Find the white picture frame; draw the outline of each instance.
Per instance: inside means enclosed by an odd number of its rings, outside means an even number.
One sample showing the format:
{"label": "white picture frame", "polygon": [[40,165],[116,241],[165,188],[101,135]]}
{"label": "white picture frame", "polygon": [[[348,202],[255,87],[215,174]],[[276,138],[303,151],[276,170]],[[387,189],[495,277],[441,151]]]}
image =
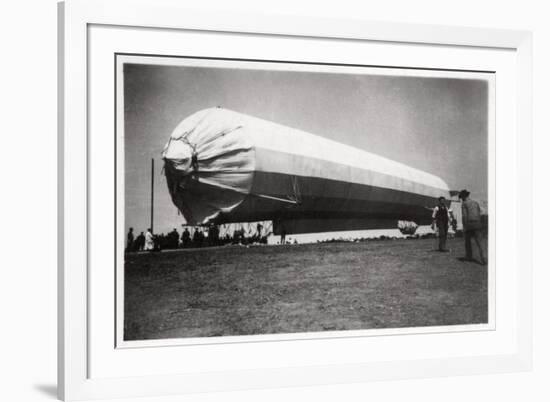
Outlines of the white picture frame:
{"label": "white picture frame", "polygon": [[[183,393],[352,382],[374,380],[530,370],[532,362],[531,319],[532,242],[531,97],[532,86],[531,59],[532,40],[530,32],[359,21],[347,21],[275,16],[207,13],[186,9],[182,2],[167,0],[107,1],[70,0],[59,4],[59,195],[59,235],[58,390],[60,399],[69,400],[122,397],[155,396]],[[501,332],[504,352],[458,352],[455,356],[443,358],[420,354],[415,358],[371,361],[362,361],[360,356],[353,361],[284,366],[267,361],[263,367],[221,368],[207,361],[202,370],[177,374],[166,372],[155,375],[136,375],[131,372],[108,373],[92,367],[91,361],[103,353],[91,340],[92,311],[89,262],[92,256],[89,248],[90,198],[89,190],[90,170],[90,89],[102,82],[89,81],[91,30],[95,27],[124,27],[128,30],[137,29],[247,36],[259,38],[278,38],[339,41],[359,43],[366,42],[387,46],[391,44],[505,51],[513,60],[505,84],[515,88],[515,97],[510,100],[514,113],[507,137],[511,146],[505,151],[496,147],[497,157],[513,155],[508,179],[515,190],[510,196],[510,218],[515,231],[524,234],[511,239],[516,258],[505,263],[516,281],[507,289],[513,289],[514,296],[511,303],[513,319]],[[301,347],[315,352],[314,341],[302,340]],[[238,353],[253,353],[244,343]],[[423,62],[418,59],[410,61],[410,66],[417,66]],[[144,365],[153,358],[143,353]],[[133,351],[139,359],[140,349]],[[497,125],[497,138],[502,128]],[[261,347],[269,348],[269,342]]]}

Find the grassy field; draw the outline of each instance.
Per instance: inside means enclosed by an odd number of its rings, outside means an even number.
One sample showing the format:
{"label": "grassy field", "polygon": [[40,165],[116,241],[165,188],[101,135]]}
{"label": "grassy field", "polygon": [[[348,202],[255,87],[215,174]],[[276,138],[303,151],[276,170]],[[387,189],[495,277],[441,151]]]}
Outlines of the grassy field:
{"label": "grassy field", "polygon": [[486,323],[488,318],[487,281],[487,267],[474,262],[460,260],[464,253],[463,239],[449,240],[450,253],[434,252],[435,239],[421,240],[394,240],[353,243],[333,243],[284,246],[228,247],[126,255],[125,268],[125,293],[124,336],[126,340],[299,332]]}

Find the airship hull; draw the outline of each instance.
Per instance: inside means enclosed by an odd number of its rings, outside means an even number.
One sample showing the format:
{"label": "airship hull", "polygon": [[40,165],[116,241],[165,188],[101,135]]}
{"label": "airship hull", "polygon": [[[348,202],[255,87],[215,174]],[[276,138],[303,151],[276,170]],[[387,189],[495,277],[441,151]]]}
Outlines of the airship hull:
{"label": "airship hull", "polygon": [[216,108],[198,112],[182,122],[172,134],[163,154],[168,187],[173,201],[188,223],[197,224],[244,222],[271,220],[275,222],[304,220],[332,222],[354,221],[358,222],[410,220],[422,224],[430,221],[430,212],[426,207],[432,207],[439,196],[449,197],[449,188],[440,178],[377,155],[302,131],[224,109]]}

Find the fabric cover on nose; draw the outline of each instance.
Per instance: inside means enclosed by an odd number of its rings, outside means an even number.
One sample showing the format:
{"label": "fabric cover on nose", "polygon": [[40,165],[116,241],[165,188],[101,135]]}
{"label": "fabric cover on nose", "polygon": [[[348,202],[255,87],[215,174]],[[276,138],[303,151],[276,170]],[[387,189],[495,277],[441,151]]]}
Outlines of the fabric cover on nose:
{"label": "fabric cover on nose", "polygon": [[175,167],[183,173],[188,173],[188,171],[192,170],[191,164],[193,152],[191,145],[180,140],[171,140],[163,154],[164,159],[170,161],[174,167]]}
{"label": "fabric cover on nose", "polygon": [[183,120],[172,133],[163,153],[167,182],[172,200],[185,217],[187,223],[194,224],[206,223],[223,213],[228,213],[240,204],[249,193],[254,173],[254,150],[248,135],[243,133],[238,116],[227,119],[227,113],[219,108],[200,111]]}

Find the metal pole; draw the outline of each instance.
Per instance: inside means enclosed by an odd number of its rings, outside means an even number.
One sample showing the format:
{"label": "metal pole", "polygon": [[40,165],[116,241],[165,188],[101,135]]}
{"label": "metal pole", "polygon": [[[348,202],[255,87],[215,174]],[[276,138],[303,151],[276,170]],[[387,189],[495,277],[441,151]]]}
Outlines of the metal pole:
{"label": "metal pole", "polygon": [[154,232],[154,182],[154,158],[152,158],[151,161],[151,208],[150,215],[151,221],[150,225],[152,235]]}

